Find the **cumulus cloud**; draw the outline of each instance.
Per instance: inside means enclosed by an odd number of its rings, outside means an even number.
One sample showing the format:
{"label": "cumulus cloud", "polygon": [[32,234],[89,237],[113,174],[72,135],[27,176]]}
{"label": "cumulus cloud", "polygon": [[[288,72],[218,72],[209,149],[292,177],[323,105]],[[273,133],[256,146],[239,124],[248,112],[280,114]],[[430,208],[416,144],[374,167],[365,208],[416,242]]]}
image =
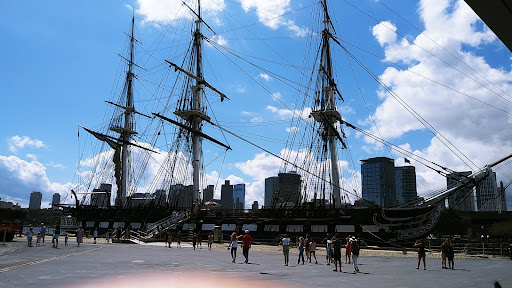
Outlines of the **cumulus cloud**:
{"label": "cumulus cloud", "polygon": [[46,167],[41,163],[37,161],[29,162],[21,159],[16,156],[0,156],[0,189],[3,200],[15,201],[24,207],[28,207],[28,200],[32,191],[39,191],[43,193],[42,207],[47,209],[46,203],[51,203],[51,198],[54,193],[59,193],[63,199],[68,194],[72,187],[71,183],[64,184],[50,181],[46,174]]}
{"label": "cumulus cloud", "polygon": [[[191,13],[183,4],[184,1],[189,7],[196,8],[198,2],[191,0],[186,1],[178,0],[137,0],[139,7],[136,12],[144,17],[144,21],[166,24],[180,18],[192,19],[193,15]],[[210,12],[214,14],[219,12],[225,9],[225,5],[224,0],[216,0],[212,1],[204,0],[201,3],[202,12]],[[213,20],[217,22],[218,18]]]}
{"label": "cumulus cloud", "polygon": [[259,21],[264,25],[274,30],[278,29],[280,27],[286,27],[290,31],[294,33],[294,35],[299,37],[307,34],[308,30],[295,24],[294,21],[287,19],[282,15],[286,13],[290,10],[291,0],[240,0],[242,8],[244,9],[246,13],[250,12],[255,11]]}
{"label": "cumulus cloud", "polygon": [[268,74],[262,73],[260,73],[259,77],[267,81],[269,81],[271,78]]}
{"label": "cumulus cloud", "polygon": [[41,148],[45,147],[45,145],[41,140],[35,139],[31,139],[30,137],[26,136],[14,136],[10,138],[9,138],[7,142],[8,142],[8,146],[10,151],[16,154],[18,150],[27,147]]}
{"label": "cumulus cloud", "polygon": [[[511,116],[479,102],[481,101],[512,113],[512,105],[496,94],[506,97],[512,96],[511,71],[492,67],[483,57],[476,55],[474,47],[494,41],[497,37],[484,25],[475,25],[481,20],[463,1],[438,0],[440,1],[421,1],[419,12],[426,29],[410,42],[399,37],[393,32],[401,30],[388,21],[384,21],[372,28],[372,32],[375,38],[384,49],[386,60],[402,63],[407,69],[423,76],[421,77],[410,72],[392,67],[386,69],[379,78],[401,98],[395,99],[383,89],[377,91],[382,101],[375,111],[373,117],[383,138],[399,144],[402,136],[414,133],[425,133],[425,127],[398,102],[402,100],[437,129],[435,136],[442,135],[474,162],[474,166],[468,159],[461,160],[436,138],[432,138],[428,147],[423,147],[414,151],[428,159],[455,170],[467,170],[476,166],[480,167],[501,157],[512,149],[512,131],[508,128],[512,122]],[[436,173],[422,166],[416,166],[418,175],[418,190],[422,194],[444,185],[445,180]],[[503,168],[497,177],[512,177],[512,171]],[[372,134],[378,135],[375,127],[371,127]],[[478,102],[462,94],[466,94],[479,100]],[[445,51],[455,55],[461,62]]]}

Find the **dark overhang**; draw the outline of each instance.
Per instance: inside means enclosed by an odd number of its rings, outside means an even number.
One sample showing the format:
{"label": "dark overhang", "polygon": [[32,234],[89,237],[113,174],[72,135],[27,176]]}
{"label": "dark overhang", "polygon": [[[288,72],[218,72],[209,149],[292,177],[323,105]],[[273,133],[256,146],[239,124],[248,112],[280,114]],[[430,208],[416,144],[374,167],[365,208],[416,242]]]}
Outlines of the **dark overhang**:
{"label": "dark overhang", "polygon": [[465,1],[483,21],[497,36],[507,47],[512,53],[512,0],[465,0]]}

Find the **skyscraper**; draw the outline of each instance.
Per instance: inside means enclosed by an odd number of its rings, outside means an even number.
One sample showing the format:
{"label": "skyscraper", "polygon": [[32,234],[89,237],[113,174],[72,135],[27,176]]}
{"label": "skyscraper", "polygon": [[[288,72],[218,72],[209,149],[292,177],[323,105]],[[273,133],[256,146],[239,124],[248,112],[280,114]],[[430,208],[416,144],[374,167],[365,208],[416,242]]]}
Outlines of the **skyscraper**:
{"label": "skyscraper", "polygon": [[494,172],[486,177],[476,188],[477,211],[498,211],[498,209],[501,209],[501,197],[498,197],[497,188],[496,177],[496,173]]}
{"label": "skyscraper", "polygon": [[277,176],[272,176],[274,177],[269,177],[265,179],[265,186],[264,203],[264,207],[267,208],[271,207],[274,195],[275,195],[277,190],[278,178]]}
{"label": "skyscraper", "polygon": [[184,208],[191,208],[192,206],[192,199],[193,185],[185,186],[181,184],[173,184],[175,185],[171,185],[171,186],[168,197],[169,197],[169,204],[171,207]]}
{"label": "skyscraper", "polygon": [[108,207],[110,203],[110,198],[112,186],[112,184],[101,183],[99,188],[97,188],[93,189],[93,193],[91,195],[91,204],[92,206],[103,207]]}
{"label": "skyscraper", "polygon": [[158,189],[153,193],[154,201],[154,205],[158,207],[162,207],[167,206],[167,198],[166,191],[163,189]]}
{"label": "skyscraper", "polygon": [[60,194],[58,193],[54,193],[54,194],[52,198],[52,209],[57,210],[59,209],[60,201]]}
{"label": "skyscraper", "polygon": [[225,182],[221,187],[221,204],[223,208],[233,209],[233,185],[230,185],[230,180],[225,180]]}
{"label": "skyscraper", "polygon": [[416,181],[415,166],[403,166],[401,167],[395,167],[395,173],[396,195],[396,200],[397,204],[409,203],[417,198],[417,190]]}
{"label": "skyscraper", "polygon": [[42,193],[37,191],[33,191],[30,196],[29,209],[33,209],[36,210],[41,209]]}
{"label": "skyscraper", "polygon": [[[468,189],[462,189],[452,195],[448,197],[448,206],[456,210],[463,211],[475,211],[475,203],[474,188],[472,187]],[[457,184],[465,180],[465,177],[471,175],[472,171],[462,171],[464,172],[452,173],[448,174],[446,178],[447,180],[447,189],[455,188]]]}
{"label": "skyscraper", "polygon": [[499,189],[501,200],[501,211],[507,211],[506,196],[505,190],[503,186],[503,182],[501,180],[500,183],[500,189]]}
{"label": "skyscraper", "polygon": [[279,173],[277,181],[277,190],[273,200],[275,205],[291,206],[292,207],[300,204],[302,200],[301,193],[301,176],[294,171],[290,171],[289,173]]}
{"label": "skyscraper", "polygon": [[203,190],[203,203],[208,201],[212,201],[214,196],[214,185],[209,185],[204,189]]}
{"label": "skyscraper", "polygon": [[362,182],[362,194],[363,198],[383,207],[392,207],[396,202],[396,192],[394,160],[386,157],[376,157],[364,160],[359,160],[363,163],[361,164]]}
{"label": "skyscraper", "polygon": [[233,190],[233,208],[236,209],[245,209],[245,184],[235,184]]}

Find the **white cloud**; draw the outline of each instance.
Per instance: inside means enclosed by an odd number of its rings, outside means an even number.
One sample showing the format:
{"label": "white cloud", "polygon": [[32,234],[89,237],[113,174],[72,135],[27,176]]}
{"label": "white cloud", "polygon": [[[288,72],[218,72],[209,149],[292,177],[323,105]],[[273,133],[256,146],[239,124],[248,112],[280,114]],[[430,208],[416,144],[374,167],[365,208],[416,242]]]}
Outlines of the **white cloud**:
{"label": "white cloud", "polygon": [[[512,131],[508,128],[512,122],[511,116],[476,101],[442,86],[447,86],[484,102],[511,112],[512,105],[505,101],[490,90],[502,95],[512,95],[511,72],[491,67],[484,58],[476,55],[468,46],[477,46],[496,39],[492,32],[476,24],[479,20],[475,13],[462,1],[438,0],[440,1],[422,1],[420,11],[426,30],[422,32],[437,43],[433,42],[423,35],[419,35],[413,40],[416,46],[393,35],[392,30],[398,29],[389,22],[382,22],[371,29],[375,37],[384,50],[387,60],[406,64],[408,69],[442,84],[440,85],[406,71],[388,67],[379,78],[398,95],[406,103],[434,127],[452,143],[480,167],[504,156],[512,149]],[[383,90],[378,91],[382,102],[376,109],[373,116],[384,139],[399,141],[398,139],[408,133],[424,133],[425,127],[390,95]],[[455,170],[468,170],[467,166],[451,152],[437,139],[433,137],[428,147],[414,151],[428,159]],[[418,164],[417,168],[419,193],[423,194],[445,185],[445,180],[436,173]],[[436,43],[441,45],[472,68],[472,70],[439,47]],[[512,171],[501,169],[498,178],[512,176]],[[431,55],[435,55],[444,61],[450,63],[451,67]],[[372,134],[378,135],[376,129],[371,127]],[[457,72],[453,67],[465,73]],[[506,92],[501,92],[495,86]]]}
{"label": "white cloud", "polygon": [[14,136],[10,138],[9,138],[7,142],[8,142],[9,150],[14,153],[17,153],[18,150],[27,147],[43,148],[45,145],[41,140],[35,139],[31,139],[30,137],[26,136]]}
{"label": "white cloud", "polygon": [[6,195],[6,199],[13,199],[12,201],[18,202],[24,207],[28,206],[28,201],[23,199],[29,199],[31,191],[39,191],[43,193],[42,208],[48,208],[47,203],[51,203],[51,198],[54,193],[60,193],[62,198],[65,199],[72,187],[71,183],[64,184],[50,181],[46,174],[46,167],[38,161],[27,162],[15,156],[0,156],[0,189],[2,196]]}
{"label": "white cloud", "polygon": [[239,86],[236,88],[236,92],[240,94],[242,94],[246,92],[246,88],[241,86]]}
{"label": "white cloud", "polygon": [[32,161],[36,161],[37,159],[37,155],[33,154],[26,154],[26,157],[32,160]]}
{"label": "white cloud", "polygon": [[250,116],[254,114],[251,112],[246,111],[242,111],[241,114],[241,115],[246,116]]}
{"label": "white cloud", "polygon": [[290,0],[240,0],[242,7],[246,13],[256,10],[256,14],[260,22],[264,25],[274,30],[275,30],[282,26],[293,32],[295,36],[299,36],[298,37],[306,35],[309,31],[305,28],[298,26],[291,20],[287,19],[282,15],[286,13],[290,10]]}
{"label": "white cloud", "polygon": [[290,118],[299,116],[305,120],[307,120],[309,115],[311,112],[311,108],[307,107],[303,110],[293,110],[293,111],[289,109],[280,109],[274,106],[268,106],[267,105],[266,110],[278,115],[281,119],[290,119]]}
{"label": "white cloud", "polygon": [[[135,11],[144,17],[144,22],[153,22],[165,24],[181,18],[192,19],[192,13],[183,4],[183,0],[137,0],[140,8]],[[225,9],[225,5],[224,0],[203,0],[201,3],[202,12],[211,12],[215,17],[215,14]],[[197,6],[197,1],[189,0],[184,2],[195,10]],[[219,23],[218,19],[214,17],[214,22]]]}
{"label": "white cloud", "polygon": [[212,37],[211,40],[221,46],[227,46],[227,41],[223,36],[219,35],[216,35]]}
{"label": "white cloud", "polygon": [[263,122],[263,118],[261,117],[255,117],[251,119],[250,122],[253,123],[261,123]]}
{"label": "white cloud", "polygon": [[295,126],[293,127],[286,128],[286,130],[288,133],[292,133],[293,132],[298,131],[298,127]]}
{"label": "white cloud", "polygon": [[277,101],[281,99],[281,93],[279,92],[275,92],[277,93],[272,93],[272,99],[275,101]]}
{"label": "white cloud", "polygon": [[268,74],[262,73],[260,73],[259,77],[267,81],[269,81],[271,78]]}

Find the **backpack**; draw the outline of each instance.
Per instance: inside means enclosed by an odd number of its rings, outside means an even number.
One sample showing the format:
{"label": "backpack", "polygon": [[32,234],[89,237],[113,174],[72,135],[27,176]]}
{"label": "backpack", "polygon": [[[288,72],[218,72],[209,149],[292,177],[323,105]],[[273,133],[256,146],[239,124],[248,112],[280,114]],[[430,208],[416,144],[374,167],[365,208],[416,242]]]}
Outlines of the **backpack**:
{"label": "backpack", "polygon": [[358,241],[353,241],[351,244],[351,250],[352,254],[357,255],[355,256],[359,256],[360,248]]}

